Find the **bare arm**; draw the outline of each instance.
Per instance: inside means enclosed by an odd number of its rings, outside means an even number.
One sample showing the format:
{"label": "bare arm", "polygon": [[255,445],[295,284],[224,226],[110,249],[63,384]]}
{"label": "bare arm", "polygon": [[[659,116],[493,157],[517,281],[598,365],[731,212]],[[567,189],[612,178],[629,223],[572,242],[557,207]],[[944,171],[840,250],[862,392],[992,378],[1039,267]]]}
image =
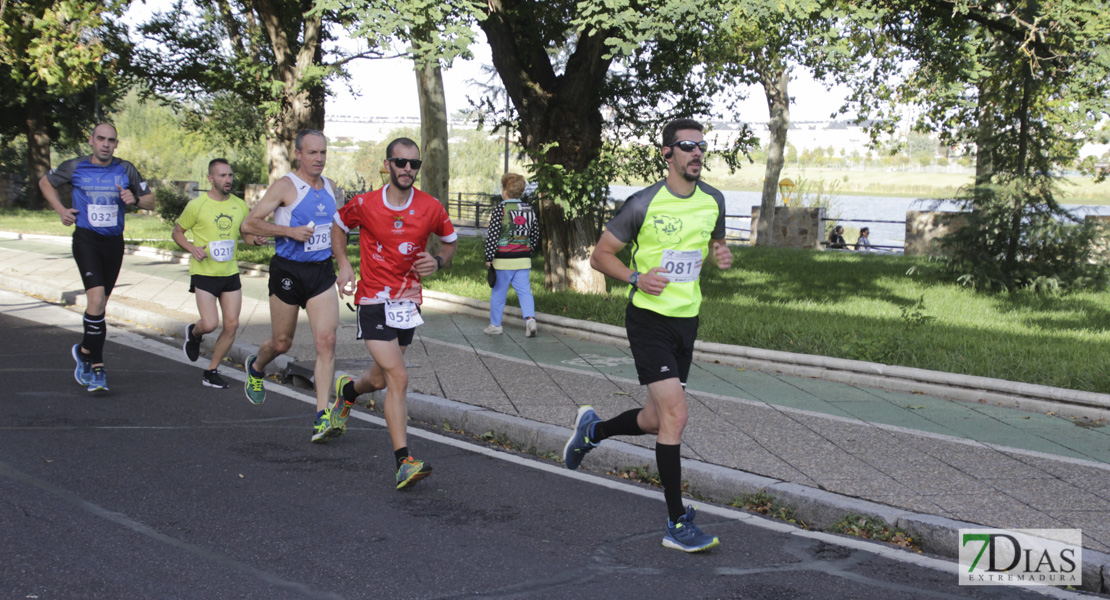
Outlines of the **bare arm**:
{"label": "bare arm", "polygon": [[197,261],[203,261],[207,256],[206,250],[191,243],[185,234],[185,229],[178,223],[176,223],[172,233],[172,239],[183,249],[194,257]]}
{"label": "bare arm", "polygon": [[[430,253],[426,252],[422,252],[417,255],[417,259],[413,264],[414,270],[422,277],[430,275],[439,270],[438,263]],[[438,255],[445,265],[449,264],[457,249],[458,244],[457,240],[449,243],[443,241]]]}
{"label": "bare arm", "polygon": [[[595,247],[590,259],[591,267],[604,274],[620,281],[627,282],[634,271],[625,265],[616,255],[626,244],[618,239],[609,231],[605,231]],[[660,295],[670,280],[661,273],[669,272],[661,267],[653,267],[647,272],[641,274],[637,283],[637,288],[651,295]]]}
{"label": "bare arm", "polygon": [[47,176],[43,176],[39,181],[39,187],[42,194],[48,203],[56,212],[59,216],[63,225],[73,225],[76,221],[78,210],[64,207],[61,202],[56,189],[49,181]]}
{"label": "bare arm", "polygon": [[347,254],[348,234],[338,223],[332,222],[331,243],[332,254],[338,266],[337,280],[336,282],[340,295],[354,295],[355,276],[353,271],[353,267]]}
{"label": "bare arm", "polygon": [[288,237],[301,242],[308,241],[314,232],[312,227],[297,227],[281,226],[265,221],[265,218],[272,214],[278,207],[284,205],[287,199],[296,197],[296,189],[288,178],[281,178],[270,186],[261,200],[250,210],[241,227],[241,233],[258,236],[275,237]]}
{"label": "bare arm", "polygon": [[722,270],[726,270],[730,268],[732,263],[733,258],[732,253],[724,239],[711,239],[709,243],[709,254],[714,257],[715,262],[718,268]]}
{"label": "bare arm", "polygon": [[156,202],[153,193],[149,193],[139,197],[137,202],[138,208],[146,210],[155,210],[156,206]]}

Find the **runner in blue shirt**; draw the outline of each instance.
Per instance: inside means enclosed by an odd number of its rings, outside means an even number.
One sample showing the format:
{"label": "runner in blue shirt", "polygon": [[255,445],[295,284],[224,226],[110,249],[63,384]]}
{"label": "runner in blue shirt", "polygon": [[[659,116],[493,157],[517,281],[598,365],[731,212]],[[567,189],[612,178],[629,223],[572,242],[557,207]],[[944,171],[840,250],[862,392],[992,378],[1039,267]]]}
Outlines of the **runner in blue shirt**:
{"label": "runner in blue shirt", "polygon": [[[124,213],[133,207],[151,210],[155,208],[154,195],[132,163],[113,157],[119,141],[114,125],[103,123],[96,126],[89,139],[93,154],[66,161],[40,179],[39,186],[44,198],[59,215],[64,226],[76,225],[73,236],[72,253],[81,274],[87,301],[82,342],[71,347],[71,354],[76,364],[74,375],[77,382],[92,392],[108,392],[103,356],[106,333],[105,313],[107,301],[118,278],[124,252]],[[57,188],[64,185],[72,186],[72,203],[68,208],[61,203]]]}

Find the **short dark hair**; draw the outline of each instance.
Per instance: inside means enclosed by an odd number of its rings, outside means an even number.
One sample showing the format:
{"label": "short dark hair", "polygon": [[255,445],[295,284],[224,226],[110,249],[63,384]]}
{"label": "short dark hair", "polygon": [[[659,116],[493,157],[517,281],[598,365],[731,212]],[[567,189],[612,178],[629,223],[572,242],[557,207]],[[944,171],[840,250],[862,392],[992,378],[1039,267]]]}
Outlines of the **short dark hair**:
{"label": "short dark hair", "polygon": [[419,147],[417,143],[411,139],[406,137],[401,137],[395,139],[389,143],[386,149],[386,159],[392,158],[395,146],[400,145],[411,147],[416,147],[419,152]]}
{"label": "short dark hair", "polygon": [[213,167],[218,164],[222,164],[230,166],[230,164],[228,160],[224,158],[214,158],[209,162],[208,166],[208,170],[209,174],[211,174]]}
{"label": "short dark hair", "polygon": [[327,139],[323,132],[315,129],[302,129],[295,137],[294,145],[296,150],[302,150],[302,144],[304,137],[311,135],[321,137],[327,144]]}
{"label": "short dark hair", "polygon": [[675,143],[678,131],[683,130],[695,130],[700,132],[704,131],[703,125],[695,120],[687,118],[681,118],[670,121],[663,129],[662,136],[662,146],[670,146]]}

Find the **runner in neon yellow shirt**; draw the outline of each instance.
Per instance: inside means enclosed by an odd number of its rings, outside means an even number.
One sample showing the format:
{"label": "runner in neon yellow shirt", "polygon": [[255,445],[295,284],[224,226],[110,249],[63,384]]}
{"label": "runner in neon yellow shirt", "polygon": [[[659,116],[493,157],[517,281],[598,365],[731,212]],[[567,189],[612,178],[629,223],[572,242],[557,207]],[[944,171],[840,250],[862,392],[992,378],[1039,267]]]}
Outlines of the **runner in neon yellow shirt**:
{"label": "runner in neon yellow shirt", "polygon": [[[699,280],[704,260],[710,256],[721,270],[731,268],[732,255],[724,240],[725,205],[722,193],[699,180],[707,147],[700,122],[681,118],[664,126],[661,151],[668,166],[667,178],[631,196],[606,228],[591,257],[591,266],[606,275],[629,283],[629,303],[626,309],[626,330],[640,383],[649,389],[644,408],[630,410],[604,422],[589,405],[580,407],[573,432],[564,449],[564,461],[568,468],[577,469],[585,455],[606,438],[621,435],[656,434],[656,458],[669,516],[663,546],[689,552],[704,551],[719,544],[718,538],[705,534],[693,522],[696,509],[684,507],[681,494],[680,440],[687,421],[687,405],[684,389],[691,365],[701,299]],[[624,265],[616,254],[631,243],[631,267]]]}
{"label": "runner in neon yellow shirt", "polygon": [[[233,177],[232,170],[227,160],[218,157],[209,163],[208,179],[210,183],[210,191],[189,202],[175,225],[172,235],[175,242],[190,254],[191,292],[195,293],[200,319],[185,326],[183,350],[190,362],[198,359],[203,335],[215,330],[219,322],[219,312],[223,312],[223,328],[214,346],[212,357],[202,379],[203,385],[225,390],[229,385],[218,373],[218,368],[234,340],[238,325],[242,302],[242,292],[236,252],[236,242],[240,234],[240,227],[248,212],[247,206],[242,199],[230,194]],[[257,245],[265,243],[266,238],[243,234],[244,241]],[[186,231],[192,232],[192,240],[186,239]]]}

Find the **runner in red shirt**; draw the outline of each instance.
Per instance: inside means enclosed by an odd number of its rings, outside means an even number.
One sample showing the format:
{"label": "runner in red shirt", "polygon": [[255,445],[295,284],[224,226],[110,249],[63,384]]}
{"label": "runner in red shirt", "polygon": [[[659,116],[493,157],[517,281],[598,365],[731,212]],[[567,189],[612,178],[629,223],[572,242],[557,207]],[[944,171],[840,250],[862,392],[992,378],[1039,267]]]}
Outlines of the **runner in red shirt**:
{"label": "runner in red shirt", "polygon": [[[359,395],[386,388],[384,412],[395,454],[397,469],[397,490],[410,485],[432,473],[431,465],[411,457],[407,447],[407,418],[406,395],[408,378],[403,355],[413,340],[415,327],[423,323],[418,306],[422,303],[421,278],[444,268],[457,250],[457,237],[447,211],[435,198],[412,187],[421,164],[418,145],[409,138],[398,138],[388,145],[384,165],[390,174],[390,183],[378,190],[356,196],[338,211],[332,229],[333,254],[339,265],[337,284],[342,295],[348,295],[355,280],[352,266],[346,255],[347,234],[354,228],[360,228],[361,278],[354,293],[358,309],[358,339],[364,339],[374,363],[356,382],[344,374],[336,380],[337,397],[332,408],[330,427],[342,433],[351,408]],[[433,256],[425,250],[431,232],[443,238],[439,255]]]}

